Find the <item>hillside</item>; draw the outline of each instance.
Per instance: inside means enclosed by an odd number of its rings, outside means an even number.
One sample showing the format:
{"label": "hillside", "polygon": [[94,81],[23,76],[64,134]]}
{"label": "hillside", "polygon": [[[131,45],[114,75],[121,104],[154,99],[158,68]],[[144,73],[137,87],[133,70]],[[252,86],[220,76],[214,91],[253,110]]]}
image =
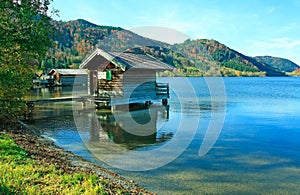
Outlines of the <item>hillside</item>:
{"label": "hillside", "polygon": [[[214,40],[201,39],[194,41],[185,41],[183,44],[175,45],[178,49],[192,57],[198,59],[203,60],[203,54],[205,54],[206,58],[210,57],[214,62],[222,67],[224,71],[222,73],[226,75],[226,71],[228,72],[229,69],[240,71],[240,74],[247,72],[245,76],[249,75],[248,73],[253,73],[264,72],[268,76],[282,76],[283,74],[275,69],[270,65],[268,63],[260,62],[253,58],[242,54]],[[206,61],[210,61],[207,58]]]}
{"label": "hillside", "polygon": [[293,72],[295,69],[300,68],[298,65],[291,61],[287,59],[275,57],[269,56],[257,56],[253,58],[255,59],[259,62],[268,64],[274,68],[276,70],[282,72]]}
{"label": "hillside", "polygon": [[281,72],[291,72],[294,70],[291,64],[283,63],[278,58],[276,62],[259,57],[254,58],[246,56],[214,40],[201,39],[199,40],[186,40],[184,43],[171,45],[140,36],[130,31],[118,27],[104,26],[100,26],[81,19],[77,20],[65,22],[59,21],[52,21],[57,30],[55,38],[55,47],[49,50],[47,57],[40,63],[38,68],[46,72],[52,68],[78,68],[85,56],[97,47],[110,51],[119,51],[139,53],[147,53],[156,57],[174,67],[174,72],[170,73],[165,73],[168,75],[189,76],[220,75],[220,71],[223,76],[280,76],[285,75]]}
{"label": "hillside", "polygon": [[103,26],[96,25],[84,20],[80,19],[78,20],[70,21],[66,22],[58,21],[53,21],[53,24],[57,30],[55,37],[55,47],[49,50],[47,57],[40,63],[39,69],[46,71],[52,68],[77,68],[80,64],[85,56],[89,53],[93,51],[96,47],[100,47],[107,50],[112,51],[124,51],[128,48],[136,47],[142,45],[164,45],[161,42],[142,37],[129,31],[123,29],[119,27]]}

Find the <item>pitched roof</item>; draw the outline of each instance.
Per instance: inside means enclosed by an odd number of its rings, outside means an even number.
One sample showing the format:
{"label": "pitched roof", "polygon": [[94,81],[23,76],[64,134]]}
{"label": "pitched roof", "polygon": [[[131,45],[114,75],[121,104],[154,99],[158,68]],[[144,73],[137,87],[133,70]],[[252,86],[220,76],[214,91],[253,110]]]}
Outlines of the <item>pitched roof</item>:
{"label": "pitched roof", "polygon": [[61,75],[87,75],[87,72],[85,70],[81,69],[53,69],[47,74],[49,75],[53,74],[55,72],[59,73]]}
{"label": "pitched roof", "polygon": [[138,54],[119,52],[107,52],[101,49],[98,48],[92,52],[82,63],[79,68],[85,68],[89,69],[92,68],[96,68],[102,64],[110,62],[125,71],[125,70],[130,68],[141,69],[163,70],[172,70],[173,68],[165,63],[162,62],[150,55]]}

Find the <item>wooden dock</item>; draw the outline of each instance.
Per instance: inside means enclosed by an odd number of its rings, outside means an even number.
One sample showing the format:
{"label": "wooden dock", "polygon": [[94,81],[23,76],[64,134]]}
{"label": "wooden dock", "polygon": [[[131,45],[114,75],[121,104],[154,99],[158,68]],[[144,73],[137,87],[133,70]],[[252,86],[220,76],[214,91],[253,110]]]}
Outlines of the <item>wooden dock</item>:
{"label": "wooden dock", "polygon": [[[111,109],[113,110],[117,105],[121,105],[125,104],[123,102],[127,104],[138,105],[136,106],[137,108],[144,107],[149,107],[152,103],[151,99],[152,100],[161,100],[163,106],[167,106],[168,104],[169,92],[169,85],[166,83],[156,83],[155,90],[155,97],[143,97],[124,99],[121,97],[118,98],[107,95],[103,95],[101,96],[97,95],[77,96],[79,97],[71,96],[65,97],[51,98],[47,98],[32,100],[28,100],[26,101],[27,109],[27,115],[26,117],[30,118],[33,114],[35,105],[38,104],[48,103],[65,102],[73,102],[71,101],[81,102],[83,106],[83,108],[86,108],[86,104],[87,102],[95,104],[95,108],[98,109]],[[117,104],[112,105],[111,99],[117,100],[121,101]],[[140,102],[144,102],[144,104],[145,105],[141,106],[143,103]]]}
{"label": "wooden dock", "polygon": [[85,102],[86,101],[89,99],[91,99],[91,96],[87,96],[75,97],[69,96],[71,97],[66,97],[52,98],[48,98],[33,100],[27,100],[26,103],[27,105],[43,103],[56,102],[73,101]]}
{"label": "wooden dock", "polygon": [[29,116],[33,114],[35,104],[49,103],[64,102],[69,102],[73,101],[82,102],[84,107],[86,103],[86,102],[90,100],[91,100],[92,96],[85,96],[75,97],[69,96],[71,97],[66,97],[52,98],[48,98],[33,100],[27,100],[26,103],[28,111],[27,112]]}

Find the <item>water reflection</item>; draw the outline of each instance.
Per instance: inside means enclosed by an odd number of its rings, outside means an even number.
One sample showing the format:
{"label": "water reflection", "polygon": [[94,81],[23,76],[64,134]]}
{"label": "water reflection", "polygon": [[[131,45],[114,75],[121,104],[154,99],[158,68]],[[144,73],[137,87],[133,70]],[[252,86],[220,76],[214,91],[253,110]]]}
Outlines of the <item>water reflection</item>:
{"label": "water reflection", "polygon": [[[143,126],[147,128],[139,129],[140,128],[128,129],[132,127],[128,122],[127,116],[123,113],[118,114],[119,116],[117,117],[120,122],[116,121],[115,116],[110,114],[101,116],[102,120],[99,121],[101,126],[107,134],[110,140],[117,144],[123,144],[128,149],[136,149],[142,146],[158,143],[162,143],[170,139],[173,135],[173,133],[164,133],[166,132],[158,133],[157,130],[157,117],[163,117],[160,119],[166,119],[166,114],[163,114],[166,112],[162,106],[160,109],[155,109],[135,111],[130,113],[133,119],[139,124],[143,125],[147,124],[149,125]],[[143,131],[143,135],[137,135],[138,131]]]}
{"label": "water reflection", "polygon": [[[24,99],[29,100],[36,100],[46,98],[51,98],[68,97],[72,96],[73,92],[73,87],[71,86],[60,86],[58,87],[46,87],[34,88],[29,91],[24,98]],[[85,86],[76,86],[76,90],[80,92],[82,94],[87,94],[87,87]]]}
{"label": "water reflection", "polygon": [[[160,147],[164,151],[156,153],[161,157],[166,157],[171,153],[185,147],[184,143],[189,143],[188,136],[193,137],[193,141],[189,144],[187,149],[171,163],[151,171],[135,172],[126,171],[112,167],[108,167],[118,173],[137,182],[151,191],[164,194],[293,194],[300,191],[300,158],[299,151],[300,145],[299,124],[300,96],[299,78],[272,78],[224,78],[227,90],[226,119],[220,137],[212,149],[204,156],[199,158],[198,152],[210,122],[213,118],[211,114],[221,112],[225,109],[223,105],[212,101],[205,86],[202,78],[190,78],[196,89],[198,101],[190,101],[190,91],[183,88],[187,98],[178,99],[174,93],[170,93],[170,118],[165,117],[166,113],[162,111],[157,112],[156,122],[153,138],[149,132],[147,136],[129,135],[123,123],[119,123],[113,115],[101,112],[79,112],[75,115],[79,121],[73,119],[73,115],[63,116],[54,113],[46,118],[35,120],[33,126],[44,131],[43,135],[51,138],[60,146],[96,163],[102,165],[119,154],[153,150]],[[148,110],[131,112],[133,118],[139,125],[148,122],[151,115]],[[152,155],[141,163],[155,163],[165,160]],[[122,155],[119,163],[137,165],[133,160]],[[174,86],[181,81],[176,78],[163,78],[162,82],[168,82]],[[199,124],[195,137],[191,129],[191,124],[199,119]],[[172,148],[166,151],[163,147],[175,141],[177,145],[172,144]],[[187,120],[181,128],[183,130],[181,134],[178,130],[183,120]],[[66,103],[60,109],[67,111]],[[82,140],[88,148],[83,147]],[[82,106],[78,104],[78,111]],[[56,118],[48,118],[53,115]],[[73,125],[75,120],[77,126]]]}
{"label": "water reflection", "polygon": [[103,113],[103,111],[79,111],[74,113],[74,119],[77,129],[82,141],[90,153],[97,159],[108,164],[116,162],[116,159],[123,159],[127,156],[138,151],[151,151],[155,148],[173,138],[173,132],[167,131],[162,128],[168,120],[166,116],[168,116],[166,107],[162,106],[152,106],[148,109],[146,109],[128,112],[123,112],[118,110],[113,113]]}
{"label": "water reflection", "polygon": [[[100,148],[113,147],[121,147],[130,150],[136,150],[139,148],[144,148],[150,145],[152,145],[165,142],[172,138],[173,133],[171,132],[160,131],[161,127],[168,119],[168,108],[161,106],[156,106],[146,109],[128,112],[117,111],[113,113],[108,112],[94,111],[86,113],[79,112],[75,115],[78,129],[84,141],[88,146]],[[89,121],[87,125],[85,121]]]}

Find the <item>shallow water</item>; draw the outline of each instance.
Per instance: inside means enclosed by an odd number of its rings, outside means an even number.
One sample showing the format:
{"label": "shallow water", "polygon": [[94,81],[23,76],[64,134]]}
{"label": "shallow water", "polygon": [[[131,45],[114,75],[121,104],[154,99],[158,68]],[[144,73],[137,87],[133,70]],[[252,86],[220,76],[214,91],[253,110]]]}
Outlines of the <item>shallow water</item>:
{"label": "shallow water", "polygon": [[[169,113],[164,109],[158,106],[148,110],[134,112],[129,115],[120,114],[111,115],[101,112],[80,112],[69,103],[63,103],[52,105],[40,105],[36,115],[36,119],[28,123],[32,126],[42,131],[43,135],[53,140],[59,145],[91,161],[109,168],[116,172],[137,182],[151,191],[163,194],[191,194],[206,193],[247,194],[260,193],[279,194],[294,193],[300,190],[300,157],[299,153],[300,127],[299,123],[300,109],[300,78],[281,77],[267,78],[223,78],[222,82],[217,79],[206,80],[202,78],[160,78],[160,81],[170,83],[171,92]],[[199,156],[199,149],[205,140],[210,141],[211,147],[204,156]],[[206,137],[209,123],[212,125],[210,137]],[[137,122],[136,126],[127,123],[131,117]],[[127,171],[119,168],[142,170],[151,169],[144,171]],[[223,81],[226,91],[226,97],[222,92]],[[135,135],[141,133],[140,128],[145,135]],[[148,122],[148,126],[139,127]],[[140,153],[144,159],[138,159]],[[74,108],[76,115],[71,115]],[[129,126],[131,133],[126,132]],[[219,135],[218,127],[222,127]],[[45,114],[45,110],[52,111]],[[225,118],[223,123],[223,113]]]}

